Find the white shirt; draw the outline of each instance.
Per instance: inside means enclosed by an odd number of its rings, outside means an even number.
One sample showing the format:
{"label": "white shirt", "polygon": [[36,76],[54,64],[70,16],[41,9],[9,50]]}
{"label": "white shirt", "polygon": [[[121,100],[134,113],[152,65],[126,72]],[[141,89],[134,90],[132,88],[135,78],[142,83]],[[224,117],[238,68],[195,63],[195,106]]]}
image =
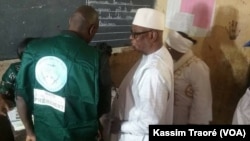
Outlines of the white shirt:
{"label": "white shirt", "polygon": [[208,124],[212,119],[212,97],[211,86],[210,82],[209,69],[207,65],[200,59],[193,55],[193,51],[189,51],[177,61],[174,65],[174,96],[175,101],[174,108],[174,124]]}
{"label": "white shirt", "polygon": [[250,88],[248,88],[245,93],[239,101],[236,108],[235,112],[234,112],[232,124],[250,124]]}
{"label": "white shirt", "polygon": [[154,124],[172,124],[173,120],[173,103],[174,99],[173,92],[173,61],[167,49],[163,45],[160,49],[153,53],[148,55],[143,55],[141,60],[136,63],[126,76],[120,86],[119,91],[119,104],[118,111],[120,119],[126,121],[121,124],[121,132],[120,141],[144,141],[149,140],[148,137],[149,125]]}

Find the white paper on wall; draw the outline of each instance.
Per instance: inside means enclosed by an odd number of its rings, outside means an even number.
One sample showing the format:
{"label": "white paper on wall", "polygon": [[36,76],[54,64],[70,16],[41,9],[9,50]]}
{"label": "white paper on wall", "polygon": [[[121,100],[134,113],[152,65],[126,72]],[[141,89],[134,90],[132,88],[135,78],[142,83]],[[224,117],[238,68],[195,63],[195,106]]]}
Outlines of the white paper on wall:
{"label": "white paper on wall", "polygon": [[215,0],[168,0],[166,8],[167,8],[166,13],[166,27],[173,30],[180,31],[184,32],[192,36],[194,36],[203,37],[207,35],[211,29],[212,23],[213,25],[213,21],[215,6]]}

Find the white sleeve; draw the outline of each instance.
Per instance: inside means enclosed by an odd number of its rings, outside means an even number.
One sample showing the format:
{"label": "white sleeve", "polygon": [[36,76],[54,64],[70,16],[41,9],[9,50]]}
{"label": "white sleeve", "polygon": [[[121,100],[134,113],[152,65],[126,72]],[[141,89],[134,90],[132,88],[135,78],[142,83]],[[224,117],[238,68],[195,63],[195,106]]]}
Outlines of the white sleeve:
{"label": "white sleeve", "polygon": [[245,93],[239,101],[236,108],[234,113],[233,118],[232,124],[236,125],[239,124],[250,124],[250,88],[248,88]]}
{"label": "white sleeve", "polygon": [[137,84],[136,82],[133,86],[135,90],[136,89],[133,93],[137,93],[138,97],[134,96],[136,102],[135,107],[131,110],[130,114],[132,114],[129,116],[133,116],[133,120],[126,121],[122,124],[121,128],[121,132],[125,133],[129,133],[137,135],[148,134],[148,129],[149,125],[155,124],[159,124],[161,120],[165,118],[166,116],[166,112],[168,100],[168,95],[167,85],[170,83],[165,81],[161,75],[158,70],[154,68],[151,68],[149,69],[144,70],[142,77],[138,79]]}

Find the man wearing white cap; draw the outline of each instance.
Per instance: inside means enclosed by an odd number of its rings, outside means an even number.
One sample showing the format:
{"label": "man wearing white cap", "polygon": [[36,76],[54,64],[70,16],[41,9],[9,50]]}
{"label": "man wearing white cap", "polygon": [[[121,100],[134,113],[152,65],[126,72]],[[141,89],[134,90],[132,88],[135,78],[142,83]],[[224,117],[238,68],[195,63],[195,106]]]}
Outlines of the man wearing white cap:
{"label": "man wearing white cap", "polygon": [[166,41],[166,45],[168,49],[174,60],[174,100],[175,104],[174,105],[174,124],[209,124],[212,119],[212,94],[211,89],[209,69],[207,65],[200,59],[193,54],[191,47],[197,42],[186,34],[182,32],[178,32],[170,30],[167,37]]}
{"label": "man wearing white cap", "polygon": [[164,14],[156,10],[148,8],[142,8],[137,10],[136,14],[133,21],[130,38],[133,48],[142,53],[142,57],[131,69],[122,82],[119,88],[119,98],[117,102],[117,117],[119,118],[114,119],[111,129],[112,133],[120,133],[119,141],[145,141],[149,140],[148,134],[150,124],[172,124],[173,118],[173,61],[168,51],[164,45],[162,39],[164,27]]}

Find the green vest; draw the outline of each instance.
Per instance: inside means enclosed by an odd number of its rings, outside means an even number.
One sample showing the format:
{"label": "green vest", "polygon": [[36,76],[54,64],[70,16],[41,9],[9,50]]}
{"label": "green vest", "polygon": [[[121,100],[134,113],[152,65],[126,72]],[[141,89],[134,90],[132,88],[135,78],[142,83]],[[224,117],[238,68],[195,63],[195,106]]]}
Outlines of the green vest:
{"label": "green vest", "polygon": [[96,49],[90,46],[74,33],[66,31],[55,37],[34,40],[29,43],[23,55],[21,66],[17,78],[17,89],[19,96],[23,97],[30,110],[34,116],[34,124],[37,141],[95,141],[98,129],[98,114],[97,110],[99,97],[99,60],[100,54]]}

